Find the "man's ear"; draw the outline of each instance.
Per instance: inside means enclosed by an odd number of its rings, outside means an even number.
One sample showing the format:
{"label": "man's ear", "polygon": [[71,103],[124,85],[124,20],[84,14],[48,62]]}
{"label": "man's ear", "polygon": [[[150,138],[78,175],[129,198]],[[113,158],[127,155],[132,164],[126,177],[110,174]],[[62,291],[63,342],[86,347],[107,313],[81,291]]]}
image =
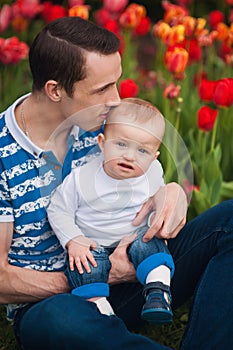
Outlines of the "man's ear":
{"label": "man's ear", "polygon": [[99,133],[97,138],[98,144],[102,152],[104,151],[104,146],[105,138],[103,133]]}
{"label": "man's ear", "polygon": [[62,97],[62,93],[61,88],[58,83],[58,82],[54,80],[50,80],[46,82],[45,87],[45,91],[48,97],[54,102],[60,102],[60,101]]}
{"label": "man's ear", "polygon": [[157,151],[155,154],[154,159],[157,159],[160,154],[160,151]]}

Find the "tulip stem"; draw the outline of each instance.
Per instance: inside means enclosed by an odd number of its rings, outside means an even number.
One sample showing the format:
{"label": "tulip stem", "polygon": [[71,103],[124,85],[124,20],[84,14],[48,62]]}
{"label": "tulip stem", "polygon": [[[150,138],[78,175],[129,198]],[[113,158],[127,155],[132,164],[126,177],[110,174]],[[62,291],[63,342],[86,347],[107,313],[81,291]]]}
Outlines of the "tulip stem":
{"label": "tulip stem", "polygon": [[[203,140],[202,145],[202,168],[201,166],[202,171],[203,171],[206,158],[206,147],[207,141],[206,143],[207,139],[207,132],[203,131],[202,134],[203,135],[202,142]],[[204,177],[204,174],[203,175]]]}
{"label": "tulip stem", "polygon": [[217,129],[217,125],[218,117],[217,117],[214,124],[214,128],[212,130],[211,146],[211,151],[215,150],[214,149],[216,138]]}

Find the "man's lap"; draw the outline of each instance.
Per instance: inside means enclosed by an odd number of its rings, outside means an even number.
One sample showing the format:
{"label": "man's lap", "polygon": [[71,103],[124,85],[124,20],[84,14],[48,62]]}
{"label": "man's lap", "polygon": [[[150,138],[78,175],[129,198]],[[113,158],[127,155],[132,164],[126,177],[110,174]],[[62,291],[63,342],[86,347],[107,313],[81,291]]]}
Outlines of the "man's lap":
{"label": "man's lap", "polygon": [[41,348],[62,350],[74,348],[78,346],[80,350],[92,350],[93,348],[101,350],[109,349],[110,345],[112,349],[126,348],[135,350],[143,348],[146,350],[163,350],[168,349],[142,336],[130,333],[125,326],[122,320],[115,316],[108,316],[100,314],[95,304],[78,297],[71,294],[60,294],[44,300],[35,304],[25,312],[18,327],[21,341],[25,349],[41,350]]}

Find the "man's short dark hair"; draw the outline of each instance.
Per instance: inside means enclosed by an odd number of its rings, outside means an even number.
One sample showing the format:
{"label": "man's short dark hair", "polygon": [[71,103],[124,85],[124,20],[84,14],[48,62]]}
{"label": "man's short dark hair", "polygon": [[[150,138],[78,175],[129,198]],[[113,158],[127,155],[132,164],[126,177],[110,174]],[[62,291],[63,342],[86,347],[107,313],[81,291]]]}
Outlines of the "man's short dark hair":
{"label": "man's short dark hair", "polygon": [[98,26],[92,22],[78,17],[63,17],[48,23],[36,37],[31,46],[29,54],[29,60],[33,81],[33,90],[42,90],[46,82],[51,79],[57,81],[61,87],[65,89],[68,95],[72,97],[73,91],[73,86],[75,82],[82,80],[86,77],[85,51],[94,52],[105,55],[109,55],[115,53],[119,50],[120,42],[116,35],[102,27]]}

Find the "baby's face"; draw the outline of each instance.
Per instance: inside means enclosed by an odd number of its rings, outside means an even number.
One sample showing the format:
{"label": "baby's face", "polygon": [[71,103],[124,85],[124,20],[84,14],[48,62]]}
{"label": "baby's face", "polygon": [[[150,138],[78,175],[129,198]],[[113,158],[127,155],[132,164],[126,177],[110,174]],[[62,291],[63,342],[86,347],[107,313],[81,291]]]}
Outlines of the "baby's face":
{"label": "baby's face", "polygon": [[157,152],[161,142],[142,125],[132,125],[125,123],[114,123],[107,125],[105,135],[103,141],[100,140],[100,146],[104,155],[104,171],[110,176],[117,179],[124,179],[136,177],[143,175],[147,171],[153,160],[157,158]]}

